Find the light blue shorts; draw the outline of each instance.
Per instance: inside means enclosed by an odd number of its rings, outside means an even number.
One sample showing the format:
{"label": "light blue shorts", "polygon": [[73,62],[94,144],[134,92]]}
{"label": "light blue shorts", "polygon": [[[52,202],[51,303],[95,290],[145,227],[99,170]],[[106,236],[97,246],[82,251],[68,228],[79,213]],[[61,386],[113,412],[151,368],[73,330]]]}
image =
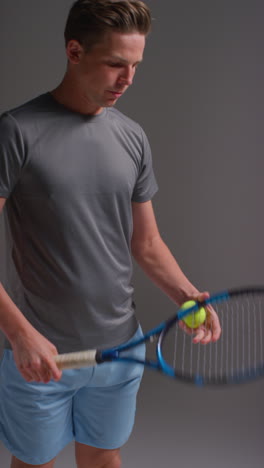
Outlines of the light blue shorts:
{"label": "light blue shorts", "polygon": [[[95,367],[76,370],[65,370],[59,383],[52,381],[47,384],[26,382],[18,371],[13,359],[13,352],[5,349],[0,368],[0,438],[12,454],[25,463],[36,465],[46,463],[53,459],[64,447],[74,439],[80,443],[103,449],[113,449],[121,447],[128,439],[133,428],[136,406],[136,397],[143,372],[143,366],[120,363],[104,363]],[[144,358],[146,346],[142,345],[134,351],[134,355],[140,358]],[[132,339],[142,336],[140,328]]]}

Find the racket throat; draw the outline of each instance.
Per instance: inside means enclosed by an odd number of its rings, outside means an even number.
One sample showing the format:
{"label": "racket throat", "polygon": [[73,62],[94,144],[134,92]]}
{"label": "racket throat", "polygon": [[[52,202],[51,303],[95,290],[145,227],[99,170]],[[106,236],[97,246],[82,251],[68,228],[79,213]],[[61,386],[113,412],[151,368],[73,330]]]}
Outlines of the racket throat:
{"label": "racket throat", "polygon": [[96,360],[98,364],[105,362],[109,362],[119,360],[119,358],[120,352],[117,350],[111,350],[109,351],[97,351],[96,354]]}

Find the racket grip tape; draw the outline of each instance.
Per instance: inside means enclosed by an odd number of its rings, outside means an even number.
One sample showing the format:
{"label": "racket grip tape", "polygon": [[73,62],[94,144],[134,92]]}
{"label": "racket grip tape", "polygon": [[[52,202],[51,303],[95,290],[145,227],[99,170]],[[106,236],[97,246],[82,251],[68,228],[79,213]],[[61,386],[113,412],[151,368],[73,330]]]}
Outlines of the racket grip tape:
{"label": "racket grip tape", "polygon": [[76,352],[61,354],[54,356],[55,361],[59,369],[63,370],[64,369],[75,369],[83,367],[87,367],[97,365],[98,361],[97,354],[97,350],[88,350],[86,351]]}

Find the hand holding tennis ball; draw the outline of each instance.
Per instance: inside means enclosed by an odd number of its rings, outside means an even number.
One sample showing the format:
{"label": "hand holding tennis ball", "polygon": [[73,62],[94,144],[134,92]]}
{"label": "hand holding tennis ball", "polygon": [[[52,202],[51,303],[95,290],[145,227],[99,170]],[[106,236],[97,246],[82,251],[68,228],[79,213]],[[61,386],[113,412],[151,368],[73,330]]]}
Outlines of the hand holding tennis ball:
{"label": "hand holding tennis ball", "polygon": [[[205,322],[206,318],[206,311],[204,307],[201,307],[198,311],[194,312],[193,312],[182,319],[185,324],[190,328],[195,329],[197,328]],[[197,303],[193,300],[191,300],[186,302],[181,306],[180,310],[185,310],[193,306]]]}

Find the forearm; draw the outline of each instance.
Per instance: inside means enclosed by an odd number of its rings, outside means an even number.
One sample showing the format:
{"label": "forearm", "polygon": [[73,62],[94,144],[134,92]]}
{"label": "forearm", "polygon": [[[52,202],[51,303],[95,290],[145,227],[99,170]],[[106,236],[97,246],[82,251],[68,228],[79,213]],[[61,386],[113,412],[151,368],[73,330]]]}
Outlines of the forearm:
{"label": "forearm", "polygon": [[141,245],[132,246],[132,252],[135,259],[143,270],[160,289],[164,292],[175,302],[180,305],[191,296],[195,296],[198,292],[197,288],[189,281],[179,266],[176,260],[160,236],[158,235],[149,242]]}
{"label": "forearm", "polygon": [[16,364],[22,376],[29,382],[34,381],[48,383],[51,379],[60,380],[62,373],[57,367],[53,356],[57,354],[56,347],[37,331],[27,320],[8,295],[0,282],[0,328],[11,343]]}
{"label": "forearm", "polygon": [[12,343],[19,334],[25,334],[33,328],[12,300],[5,290],[2,284],[0,282],[0,329],[6,336],[11,343]]}

